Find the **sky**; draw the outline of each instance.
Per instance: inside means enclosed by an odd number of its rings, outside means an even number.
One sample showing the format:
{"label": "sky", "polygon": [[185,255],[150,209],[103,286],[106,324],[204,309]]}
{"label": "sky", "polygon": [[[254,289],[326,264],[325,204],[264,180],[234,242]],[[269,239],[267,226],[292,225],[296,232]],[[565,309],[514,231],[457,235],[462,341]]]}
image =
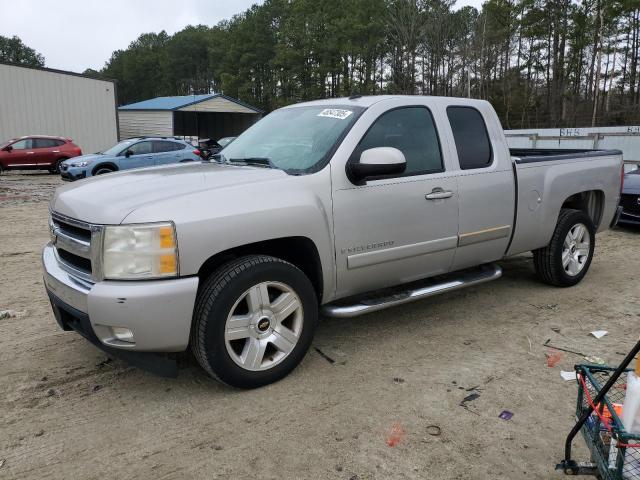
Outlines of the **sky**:
{"label": "sky", "polygon": [[[210,26],[245,10],[255,3],[262,3],[254,0],[151,0],[0,0],[0,35],[10,37],[17,35],[27,45],[45,56],[45,67],[81,72],[88,68],[100,70],[116,49],[124,49],[142,33],[165,31],[171,35],[189,25],[205,24]],[[457,0],[456,7],[467,5],[480,6],[483,0]]]}

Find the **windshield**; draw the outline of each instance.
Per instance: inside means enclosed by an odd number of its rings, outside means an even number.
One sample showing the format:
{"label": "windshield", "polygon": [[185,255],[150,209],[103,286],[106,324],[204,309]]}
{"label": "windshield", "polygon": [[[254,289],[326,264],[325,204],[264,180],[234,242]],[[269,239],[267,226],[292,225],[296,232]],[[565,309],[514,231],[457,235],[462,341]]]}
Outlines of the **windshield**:
{"label": "windshield", "polygon": [[117,155],[123,151],[126,148],[135,142],[135,140],[126,140],[120,142],[114,146],[108,149],[103,152],[97,152],[105,155],[109,155],[113,156]]}
{"label": "windshield", "polygon": [[360,107],[331,107],[324,105],[320,106],[295,107],[278,110],[265,117],[224,148],[223,155],[225,161],[255,163],[259,160],[272,166],[293,173],[309,173],[322,169],[338,142],[347,132],[364,109]]}

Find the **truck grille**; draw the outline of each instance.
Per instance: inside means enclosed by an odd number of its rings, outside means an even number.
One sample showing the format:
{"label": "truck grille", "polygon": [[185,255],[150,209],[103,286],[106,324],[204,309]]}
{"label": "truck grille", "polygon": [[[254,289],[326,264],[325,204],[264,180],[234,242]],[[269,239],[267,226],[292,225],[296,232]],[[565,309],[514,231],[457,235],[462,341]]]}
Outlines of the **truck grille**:
{"label": "truck grille", "polygon": [[101,241],[102,227],[77,220],[52,212],[50,222],[51,237],[59,263],[68,272],[85,280],[94,281],[99,280],[99,248]]}
{"label": "truck grille", "polygon": [[640,214],[640,203],[638,203],[640,200],[640,196],[638,195],[626,194],[622,194],[620,204],[623,208],[623,212],[635,214],[637,215]]}

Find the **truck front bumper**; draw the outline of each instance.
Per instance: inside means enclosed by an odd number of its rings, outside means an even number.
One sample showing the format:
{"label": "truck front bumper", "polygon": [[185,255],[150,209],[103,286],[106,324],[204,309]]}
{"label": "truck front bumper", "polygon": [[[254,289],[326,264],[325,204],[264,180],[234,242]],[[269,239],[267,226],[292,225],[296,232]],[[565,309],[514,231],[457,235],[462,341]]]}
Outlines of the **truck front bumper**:
{"label": "truck front bumper", "polygon": [[[58,322],[63,329],[78,331],[91,340],[96,340],[103,349],[113,352],[179,352],[187,349],[198,283],[197,277],[155,281],[105,281],[92,284],[72,275],[61,267],[51,243],[43,249],[44,282]],[[128,330],[126,342],[121,334]]]}

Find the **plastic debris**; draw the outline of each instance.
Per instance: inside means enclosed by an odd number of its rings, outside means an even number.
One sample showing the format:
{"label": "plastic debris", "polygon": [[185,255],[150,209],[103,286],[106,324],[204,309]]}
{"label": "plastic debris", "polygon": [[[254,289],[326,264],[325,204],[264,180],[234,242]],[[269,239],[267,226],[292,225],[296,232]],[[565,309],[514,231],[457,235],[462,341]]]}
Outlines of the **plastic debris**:
{"label": "plastic debris", "polygon": [[0,310],[0,319],[10,318],[14,318],[17,317],[17,312],[14,310]]}
{"label": "plastic debris", "polygon": [[551,368],[551,367],[555,367],[561,360],[564,354],[560,351],[557,351],[553,353],[546,353],[547,361],[547,366]]}
{"label": "plastic debris", "polygon": [[426,427],[426,431],[428,435],[435,436],[440,436],[441,434],[441,428],[437,425],[430,425]]}
{"label": "plastic debris", "polygon": [[605,365],[605,360],[599,357],[595,356],[585,356],[584,359],[589,363],[600,365]]}
{"label": "plastic debris", "polygon": [[499,418],[506,421],[510,420],[513,416],[513,413],[509,411],[505,410],[504,410],[499,414],[498,418]]}
{"label": "plastic debris", "polygon": [[405,432],[401,424],[396,422],[392,426],[386,440],[386,444],[390,447],[394,447],[398,445],[402,441],[405,436]]}
{"label": "plastic debris", "polygon": [[1,459],[0,462],[0,468],[2,468],[6,460],[5,459]]}
{"label": "plastic debris", "polygon": [[480,397],[480,394],[478,393],[472,393],[464,398],[460,403],[461,406],[465,406],[466,403],[469,402],[473,401]]}
{"label": "plastic debris", "polygon": [[598,330],[590,332],[596,339],[599,339],[605,336],[608,332],[604,330]]}
{"label": "plastic debris", "polygon": [[566,381],[572,380],[576,380],[577,379],[577,375],[575,371],[561,371],[560,373],[562,378]]}

